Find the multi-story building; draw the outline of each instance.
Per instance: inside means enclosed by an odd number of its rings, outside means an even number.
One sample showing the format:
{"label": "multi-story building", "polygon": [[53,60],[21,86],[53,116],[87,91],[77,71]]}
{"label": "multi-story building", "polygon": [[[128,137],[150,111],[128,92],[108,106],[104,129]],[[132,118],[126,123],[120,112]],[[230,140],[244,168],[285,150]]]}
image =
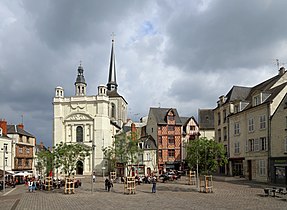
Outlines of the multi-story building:
{"label": "multi-story building", "polygon": [[213,139],[215,138],[214,123],[214,111],[211,109],[199,109],[198,112],[198,119],[199,129],[200,137],[204,137],[208,139]]}
{"label": "multi-story building", "polygon": [[270,155],[271,156],[270,161],[271,182],[278,184],[282,184],[287,185],[287,93],[276,110],[271,120],[271,136]]}
{"label": "multi-story building", "polygon": [[[217,106],[214,110],[214,119],[215,141],[222,144],[223,144],[225,149],[227,158],[231,161],[233,157],[230,156],[230,140],[229,136],[230,130],[229,124],[229,120],[228,116],[232,113],[237,112],[244,109],[247,104],[244,100],[250,92],[250,88],[246,87],[235,86],[225,95],[220,96],[217,102]],[[228,163],[227,165],[220,167],[218,172],[225,175],[230,174],[230,168]],[[240,166],[241,159],[241,158],[235,157],[234,162],[238,162]],[[239,124],[236,124],[236,133],[238,128]]]}
{"label": "multi-story building", "polygon": [[186,154],[186,147],[189,142],[199,138],[200,134],[199,130],[199,126],[197,122],[194,117],[180,117],[180,119],[182,123],[182,132],[181,130],[182,136],[182,140],[181,147],[182,145],[181,152],[181,161],[183,164],[181,170],[184,170],[187,166],[186,162],[185,164]]}
{"label": "multi-story building", "polygon": [[183,163],[181,162],[182,158],[182,132],[181,134],[182,123],[178,114],[177,110],[172,108],[150,108],[148,116],[147,124],[146,129],[147,134],[151,135],[153,139],[155,139],[156,144],[157,148],[157,163],[159,175],[166,171],[170,169],[180,170]]}
{"label": "multi-story building", "polygon": [[44,147],[44,145],[42,141],[41,140],[40,144],[36,144],[35,149],[35,157],[34,161],[35,169],[36,173],[35,174],[36,177],[42,177],[47,175],[47,171],[45,166],[40,163],[38,157],[38,153],[45,151],[51,152],[50,151],[45,145]]}
{"label": "multi-story building", "polygon": [[[3,174],[3,169],[5,169],[6,173],[9,172],[11,172],[13,168],[13,147],[12,140],[11,138],[7,136],[7,122],[4,120],[0,120],[0,168],[2,173],[0,173],[1,174]],[[5,154],[4,152],[5,150]]]}
{"label": "multi-story building", "polygon": [[[231,175],[242,175],[251,180],[263,181],[265,182],[269,181],[271,168],[268,168],[271,150],[269,146],[272,141],[273,141],[270,135],[272,131],[270,126],[273,122],[272,117],[275,111],[278,107],[287,90],[287,76],[284,68],[280,68],[279,74],[251,88],[245,87],[233,87],[226,96],[221,96],[214,114],[215,122],[216,140],[223,143],[227,148],[229,163],[227,172]],[[224,122],[225,114],[226,112],[226,122]],[[226,132],[226,144],[224,142]]]}
{"label": "multi-story building", "polygon": [[14,161],[13,167],[12,170],[15,171],[29,171],[35,174],[34,159],[35,155],[35,151],[36,139],[33,135],[28,132],[24,130],[24,125],[22,124],[18,124],[20,125],[7,125],[7,134],[13,141],[12,150]]}

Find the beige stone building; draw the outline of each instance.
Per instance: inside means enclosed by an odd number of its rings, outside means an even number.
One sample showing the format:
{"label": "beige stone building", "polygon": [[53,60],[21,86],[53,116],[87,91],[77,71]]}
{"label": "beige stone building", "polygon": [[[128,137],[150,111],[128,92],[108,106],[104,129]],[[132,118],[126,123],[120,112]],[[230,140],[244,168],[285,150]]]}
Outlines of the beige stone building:
{"label": "beige stone building", "polygon": [[75,90],[75,95],[66,97],[64,94],[64,89],[60,87],[55,88],[55,95],[53,99],[54,116],[53,123],[53,145],[55,146],[61,142],[69,144],[84,144],[94,149],[88,157],[83,161],[78,161],[75,173],[87,175],[93,172],[99,175],[105,174],[106,172],[107,162],[104,156],[103,149],[106,147],[112,146],[114,140],[114,136],[120,131],[123,125],[127,120],[127,103],[123,96],[118,93],[117,87],[114,48],[114,40],[112,40],[111,56],[108,81],[107,85],[98,85],[97,95],[86,95],[87,89],[87,84],[84,77],[84,68],[80,65],[78,69],[78,75],[74,84]]}
{"label": "beige stone building", "polygon": [[274,114],[271,119],[271,139],[270,150],[271,148],[270,154],[271,156],[270,161],[270,165],[271,181],[274,183],[279,184],[283,184],[287,185],[287,175],[286,177],[287,171],[287,93],[276,110]]}
{"label": "beige stone building", "polygon": [[216,140],[223,143],[227,149],[227,154],[229,159],[229,163],[224,174],[235,175],[240,175],[252,180],[267,182],[270,178],[271,169],[269,164],[270,156],[270,142],[272,142],[271,134],[272,132],[271,124],[276,123],[272,118],[287,90],[287,76],[284,68],[280,68],[278,75],[277,75],[253,87],[241,87],[235,86],[230,90],[226,96],[221,96],[214,114],[215,122]]}

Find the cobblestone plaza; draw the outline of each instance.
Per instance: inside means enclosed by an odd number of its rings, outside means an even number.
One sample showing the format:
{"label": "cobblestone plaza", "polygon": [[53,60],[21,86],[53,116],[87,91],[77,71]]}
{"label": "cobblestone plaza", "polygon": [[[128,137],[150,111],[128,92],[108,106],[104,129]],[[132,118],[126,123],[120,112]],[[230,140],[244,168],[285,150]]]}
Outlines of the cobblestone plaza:
{"label": "cobblestone plaza", "polygon": [[213,193],[199,193],[194,186],[186,185],[185,177],[178,181],[163,183],[157,182],[157,193],[151,193],[151,184],[142,184],[136,187],[136,194],[128,195],[124,194],[124,184],[115,183],[111,192],[106,192],[104,188],[104,183],[103,178],[98,178],[94,184],[94,192],[91,194],[91,187],[90,178],[86,177],[81,179],[83,184],[80,188],[76,188],[76,194],[64,195],[63,190],[47,191],[37,191],[33,193],[29,193],[24,185],[20,185],[13,189],[7,189],[7,193],[4,195],[0,193],[0,210],[15,210],[66,209],[78,209],[82,210],[87,209],[175,209],[287,209],[287,202],[285,198],[279,197],[265,197],[263,188],[267,185],[242,180],[222,181],[213,181]]}

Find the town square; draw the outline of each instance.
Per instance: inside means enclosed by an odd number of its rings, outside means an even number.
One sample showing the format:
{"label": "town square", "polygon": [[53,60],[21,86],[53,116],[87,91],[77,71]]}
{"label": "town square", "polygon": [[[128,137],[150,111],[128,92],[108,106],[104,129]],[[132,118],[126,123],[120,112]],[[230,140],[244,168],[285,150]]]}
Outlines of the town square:
{"label": "town square", "polygon": [[104,180],[101,176],[94,184],[94,191],[92,194],[90,179],[82,177],[83,185],[79,188],[77,188],[75,194],[67,195],[63,193],[63,190],[45,191],[38,191],[30,194],[25,186],[19,186],[6,195],[0,197],[0,201],[1,209],[6,210],[14,209],[18,210],[23,209],[73,209],[200,209],[278,209],[286,209],[286,197],[279,195],[275,197],[269,196],[265,196],[264,189],[266,185],[243,180],[244,179],[234,179],[214,181],[213,186],[213,193],[204,193],[198,192],[196,186],[187,185],[186,177],[182,177],[181,180],[166,183],[158,182],[157,191],[155,194],[151,193],[151,184],[143,184],[136,186],[136,193],[131,195],[124,194],[124,188],[123,184],[115,183],[113,189],[108,193],[104,187]]}
{"label": "town square", "polygon": [[84,0],[39,1],[33,0],[2,0],[0,4],[0,193],[0,209],[167,209],[287,209],[287,52],[286,1],[282,0],[145,0]]}

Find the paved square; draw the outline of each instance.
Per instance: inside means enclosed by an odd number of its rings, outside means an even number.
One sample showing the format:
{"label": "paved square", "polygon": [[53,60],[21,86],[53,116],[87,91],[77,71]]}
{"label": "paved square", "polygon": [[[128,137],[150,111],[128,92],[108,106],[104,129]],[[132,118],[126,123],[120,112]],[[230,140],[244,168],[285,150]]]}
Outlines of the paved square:
{"label": "paved square", "polygon": [[265,197],[263,189],[266,185],[252,182],[239,180],[229,181],[213,181],[213,193],[199,193],[194,186],[186,185],[185,177],[178,181],[163,183],[157,182],[157,193],[151,193],[152,184],[142,184],[136,187],[136,194],[130,195],[123,194],[124,188],[123,184],[115,183],[110,193],[104,190],[104,179],[99,177],[94,185],[94,192],[91,194],[91,188],[90,177],[86,178],[82,178],[83,186],[75,189],[77,193],[69,195],[63,194],[63,190],[56,190],[52,192],[42,191],[37,191],[34,193],[28,193],[24,185],[18,186],[5,196],[0,195],[0,209],[3,210],[17,209],[15,210],[65,209],[69,210],[78,209],[82,210],[89,209],[181,209],[260,209],[287,209],[287,202],[285,198],[279,197]]}

